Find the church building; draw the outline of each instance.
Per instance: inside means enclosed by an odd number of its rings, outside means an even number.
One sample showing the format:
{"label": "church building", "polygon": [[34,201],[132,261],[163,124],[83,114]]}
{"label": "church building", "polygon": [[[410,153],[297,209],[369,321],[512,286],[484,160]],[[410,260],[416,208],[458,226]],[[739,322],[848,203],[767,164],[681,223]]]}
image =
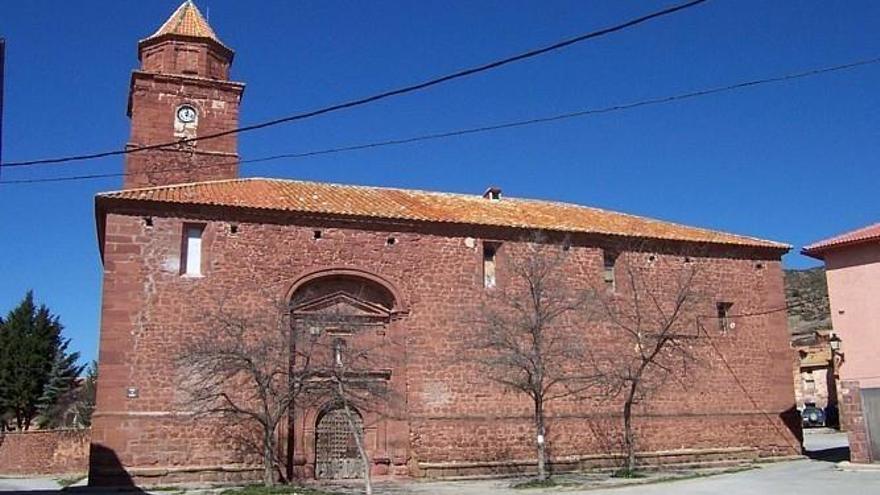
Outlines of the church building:
{"label": "church building", "polygon": [[[486,381],[476,369],[455,359],[464,335],[481,330],[466,323],[485,297],[512,278],[512,262],[537,231],[562,252],[572,283],[604,287],[611,293],[627,262],[654,267],[652,283],[661,289],[674,276],[663,267],[696,262],[707,271],[701,288],[710,298],[701,311],[710,318],[704,327],[711,344],[684,384],[670,383],[635,411],[639,458],[644,463],[713,463],[799,455],[800,431],[791,379],[793,359],[786,324],[781,258],[789,245],[572,204],[508,197],[496,188],[472,195],[239,176],[237,134],[198,139],[237,129],[245,84],[231,79],[234,50],[222,42],[193,3],[186,0],[155,33],[138,42],[139,69],[132,71],[127,111],[132,124],[128,148],[145,148],[125,155],[123,189],[96,195],[95,210],[103,276],[97,403],[92,425],[90,479],[92,485],[162,485],[179,482],[229,482],[261,478],[262,465],[233,441],[240,426],[189,414],[181,405],[181,373],[175,357],[192,337],[212,331],[205,316],[220,304],[240,315],[275,311],[268,300],[286,300],[297,318],[329,305],[343,307],[370,326],[374,342],[395,342],[393,363],[375,372],[399,396],[392,415],[357,410],[361,435],[375,475],[393,477],[445,477],[528,471],[536,459],[530,401]],[[336,402],[296,406],[279,432],[278,455],[289,475],[305,478],[353,477],[345,462],[356,462]],[[597,399],[567,400],[548,408],[548,454],[553,470],[606,466],[620,451],[601,431],[620,422],[619,404]],[[607,333],[596,328],[583,336],[595,350],[611,345]]]}

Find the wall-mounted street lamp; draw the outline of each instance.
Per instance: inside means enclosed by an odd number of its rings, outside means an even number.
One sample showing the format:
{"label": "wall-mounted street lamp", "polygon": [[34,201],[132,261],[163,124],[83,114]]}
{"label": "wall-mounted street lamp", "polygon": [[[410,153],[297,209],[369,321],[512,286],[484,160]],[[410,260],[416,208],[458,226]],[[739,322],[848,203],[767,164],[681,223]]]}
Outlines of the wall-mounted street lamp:
{"label": "wall-mounted street lamp", "polygon": [[832,351],[838,354],[841,348],[841,339],[835,334],[833,334],[829,340],[829,343]]}

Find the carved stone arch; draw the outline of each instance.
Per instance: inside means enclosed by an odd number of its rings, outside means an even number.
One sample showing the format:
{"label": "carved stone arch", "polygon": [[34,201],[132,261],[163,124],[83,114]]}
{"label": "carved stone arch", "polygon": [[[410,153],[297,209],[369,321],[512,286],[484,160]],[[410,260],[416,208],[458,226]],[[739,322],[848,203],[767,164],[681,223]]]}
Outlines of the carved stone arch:
{"label": "carved stone arch", "polygon": [[384,277],[359,268],[345,267],[324,267],[301,274],[288,289],[287,299],[294,307],[310,303],[314,309],[321,304],[343,303],[342,299],[346,299],[348,303],[368,313],[386,313],[389,319],[395,319],[408,313],[406,302],[401,293],[394,284]]}
{"label": "carved stone arch", "polygon": [[[399,366],[393,357],[398,335],[403,329],[401,318],[407,315],[407,304],[398,288],[386,278],[362,269],[349,267],[324,267],[301,273],[291,285],[287,295],[290,306],[292,340],[291,366],[296,366],[299,359],[296,349],[300,343],[317,342],[317,347],[302,347],[316,366],[338,365],[338,355],[347,364],[349,356],[335,353],[335,341],[341,341],[344,349],[374,349],[364,368],[356,370],[367,379],[379,381],[392,388],[405,384],[405,368]],[[338,403],[326,403],[318,407],[319,400],[328,396],[317,391],[318,395],[310,398],[291,411],[288,453],[291,471],[307,477],[336,478],[360,475],[361,460],[353,460],[350,452],[339,458],[340,446],[351,441],[351,437],[344,437]],[[367,405],[363,412],[358,411],[364,444],[376,472],[388,472],[388,438],[402,445],[409,436],[403,429],[398,437],[388,434],[388,424],[370,411],[373,405]],[[399,459],[406,459],[406,454],[400,454]]]}

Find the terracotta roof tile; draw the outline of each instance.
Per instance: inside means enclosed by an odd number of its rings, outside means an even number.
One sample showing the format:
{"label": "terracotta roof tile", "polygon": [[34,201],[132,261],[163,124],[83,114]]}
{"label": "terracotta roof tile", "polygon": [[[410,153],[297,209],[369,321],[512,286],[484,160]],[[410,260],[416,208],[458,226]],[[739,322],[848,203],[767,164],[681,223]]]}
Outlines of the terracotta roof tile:
{"label": "terracotta roof tile", "polygon": [[808,352],[807,352],[806,356],[800,359],[800,366],[804,367],[813,366],[827,366],[831,363],[832,357],[831,348]]}
{"label": "terracotta roof tile", "polygon": [[855,244],[877,240],[880,240],[880,222],[813,243],[803,248],[802,253],[819,259],[823,259],[823,253],[829,250],[847,245]]}
{"label": "terracotta roof tile", "polygon": [[281,211],[380,219],[464,224],[663,239],[770,248],[786,250],[791,247],[781,243],[676,224],[637,216],[566,203],[505,197],[499,200],[488,200],[481,196],[388,188],[356,186],[274,179],[251,178],[184,184],[127,190],[98,194],[98,203],[118,200],[160,202],[187,205],[205,205],[252,208]]}
{"label": "terracotta roof tile", "polygon": [[175,11],[161,27],[153,34],[146,39],[150,39],[170,34],[193,37],[208,38],[222,44],[217,36],[197,7],[191,0],[185,0]]}

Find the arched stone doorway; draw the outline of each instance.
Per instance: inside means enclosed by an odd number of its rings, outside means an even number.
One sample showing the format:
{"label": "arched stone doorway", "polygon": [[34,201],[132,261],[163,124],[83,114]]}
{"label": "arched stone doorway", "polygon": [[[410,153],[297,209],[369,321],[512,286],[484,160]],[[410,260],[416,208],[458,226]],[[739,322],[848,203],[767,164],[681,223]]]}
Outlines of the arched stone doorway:
{"label": "arched stone doorway", "polygon": [[360,442],[364,442],[364,431],[362,417],[355,411],[351,411],[351,417],[355,432],[348,421],[345,410],[341,407],[335,407],[319,416],[315,429],[315,452],[316,456],[315,473],[317,479],[343,479],[360,478],[362,474],[362,462],[357,447],[356,434],[359,438]]}
{"label": "arched stone doorway", "polygon": [[[291,358],[293,367],[304,366],[318,382],[291,412],[287,442],[290,474],[295,477],[313,477],[323,479],[360,478],[363,474],[363,465],[342,404],[347,403],[355,419],[355,428],[369,458],[370,471],[374,474],[405,471],[408,447],[408,425],[398,419],[400,403],[389,399],[405,396],[405,370],[401,320],[407,313],[396,289],[381,277],[355,269],[326,269],[303,276],[289,292],[293,336]],[[326,383],[338,383],[347,376],[350,380],[344,387],[351,395],[341,395],[341,390],[328,390]]]}

